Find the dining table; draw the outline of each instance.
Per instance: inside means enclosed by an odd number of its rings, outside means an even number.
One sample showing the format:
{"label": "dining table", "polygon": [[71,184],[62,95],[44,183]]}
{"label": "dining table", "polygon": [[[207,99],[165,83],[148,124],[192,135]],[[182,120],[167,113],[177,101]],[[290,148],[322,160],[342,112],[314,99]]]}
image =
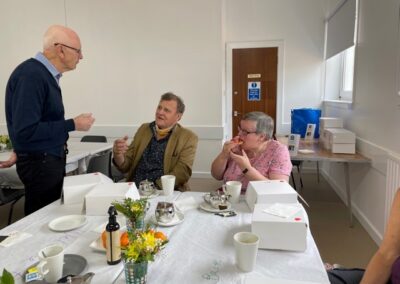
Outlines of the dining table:
{"label": "dining table", "polygon": [[[112,143],[83,142],[73,141],[68,142],[68,153],[66,159],[66,173],[70,173],[75,172],[79,174],[85,172],[88,162],[92,156],[102,152],[111,150],[113,145]],[[5,185],[9,186],[13,188],[23,188],[23,185],[17,174],[16,169],[15,165],[9,168],[0,168],[0,185]],[[12,152],[10,151],[2,151],[0,154],[0,161],[7,160],[10,156]]]}
{"label": "dining table", "polygon": [[[242,195],[239,203],[233,204],[231,209],[238,215],[230,217],[223,217],[216,215],[212,212],[203,210],[204,206],[204,192],[182,192],[174,191],[172,195],[166,196],[161,194],[150,199],[150,206],[145,219],[146,223],[165,233],[169,240],[164,249],[156,256],[154,262],[149,263],[147,278],[147,283],[244,283],[249,284],[258,279],[259,283],[275,283],[269,279],[282,279],[296,283],[329,283],[326,272],[317,247],[315,243],[309,225],[307,231],[307,247],[305,251],[298,252],[294,251],[259,249],[257,255],[256,264],[252,272],[244,273],[235,266],[235,253],[233,241],[233,235],[238,232],[245,231],[251,231],[251,223],[252,213]],[[24,283],[24,276],[26,269],[37,263],[39,250],[51,244],[61,244],[64,248],[66,254],[77,254],[87,259],[87,266],[82,273],[91,272],[95,273],[91,283],[109,284],[114,283],[125,283],[124,267],[122,262],[116,265],[107,265],[105,252],[99,250],[94,244],[99,240],[102,231],[105,227],[108,219],[106,213],[102,216],[85,216],[86,221],[81,227],[68,231],[54,231],[49,227],[49,223],[56,218],[68,215],[84,215],[82,203],[64,205],[58,200],[43,208],[0,230],[2,236],[18,232],[29,233],[29,237],[18,243],[5,248],[0,244],[0,269],[5,268],[14,275],[16,283]],[[157,203],[162,201],[171,202],[176,204],[181,213],[180,221],[169,225],[159,226],[155,218],[155,210]],[[125,219],[118,216],[121,227],[125,227]]]}

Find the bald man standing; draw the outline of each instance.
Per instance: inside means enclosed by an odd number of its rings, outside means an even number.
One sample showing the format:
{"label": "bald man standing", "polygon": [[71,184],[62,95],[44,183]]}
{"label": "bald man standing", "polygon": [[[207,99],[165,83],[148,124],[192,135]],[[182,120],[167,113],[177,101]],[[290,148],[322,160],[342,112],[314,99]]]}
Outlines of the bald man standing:
{"label": "bald man standing", "polygon": [[67,149],[66,144],[70,131],[88,131],[95,120],[90,113],[81,114],[73,119],[65,119],[61,90],[59,84],[60,79],[63,73],[75,69],[79,61],[83,58],[79,36],[72,30],[63,26],[53,25],[45,32],[43,44],[43,52],[39,52],[36,56],[21,63],[12,73],[7,84],[5,101],[8,132],[11,139],[15,154],[11,159],[16,162],[17,172],[25,187],[25,216],[60,198],[65,170]]}

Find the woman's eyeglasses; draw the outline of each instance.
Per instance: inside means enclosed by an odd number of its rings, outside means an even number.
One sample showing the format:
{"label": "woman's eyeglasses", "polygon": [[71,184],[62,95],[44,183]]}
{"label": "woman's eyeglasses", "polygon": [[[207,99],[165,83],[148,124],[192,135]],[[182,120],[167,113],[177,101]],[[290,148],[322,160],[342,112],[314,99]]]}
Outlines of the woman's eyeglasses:
{"label": "woman's eyeglasses", "polygon": [[243,130],[239,125],[238,127],[238,131],[239,135],[247,136],[247,135],[251,134],[255,134],[258,132],[256,131],[249,131]]}

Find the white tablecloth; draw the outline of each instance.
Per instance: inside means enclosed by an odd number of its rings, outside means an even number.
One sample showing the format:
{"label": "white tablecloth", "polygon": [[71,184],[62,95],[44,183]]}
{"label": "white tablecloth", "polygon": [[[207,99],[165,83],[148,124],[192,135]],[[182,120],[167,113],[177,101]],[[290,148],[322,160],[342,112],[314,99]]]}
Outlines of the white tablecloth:
{"label": "white tablecloth", "polygon": [[[240,231],[250,231],[251,212],[243,201],[234,208],[239,214],[235,217],[223,218],[196,208],[185,211],[185,217],[183,223],[172,227],[157,228],[167,234],[170,240],[166,247],[156,258],[154,262],[149,264],[148,283],[246,283],[246,276],[254,276],[307,281],[318,283],[329,283],[322,261],[310,232],[308,232],[307,247],[306,252],[296,252],[265,250],[259,250],[255,270],[248,274],[239,272],[234,263],[233,235]],[[92,231],[107,221],[107,216],[87,216],[89,223],[76,230],[62,233],[49,230],[47,223],[57,217],[70,214],[79,214],[82,205],[62,205],[57,201],[0,231],[0,235],[6,235],[10,232],[16,230],[29,233],[34,236],[19,244],[6,248],[0,247],[0,272],[5,267],[15,275],[17,283],[23,283],[21,278],[25,269],[37,261],[37,253],[41,248],[54,243],[61,243],[66,249],[66,253],[80,254],[88,260],[87,270],[96,273],[92,283],[100,284],[119,283],[125,283],[122,263],[112,266],[106,265],[106,258],[104,253],[94,251],[89,247],[90,243],[98,238],[100,234]],[[198,203],[202,202],[202,193],[185,192],[185,193],[174,192],[174,196],[168,197],[161,196],[151,199],[151,207],[145,220],[150,220],[154,214],[155,207],[158,201],[167,201],[180,200],[193,196]]]}
{"label": "white tablecloth", "polygon": [[[148,274],[148,283],[188,283],[192,284],[201,283],[245,283],[247,275],[253,275],[281,279],[309,281],[317,283],[329,283],[321,258],[310,231],[308,231],[307,242],[307,250],[303,252],[295,252],[271,250],[259,250],[255,270],[250,273],[243,273],[235,266],[233,236],[236,232],[245,231],[251,231],[251,212],[245,202],[241,202],[234,206],[237,216],[224,218],[199,209],[195,209],[185,212],[184,222],[173,227],[159,229],[167,233],[170,240],[166,247],[156,259],[154,263],[150,263]],[[199,204],[203,201],[202,197],[203,193],[185,192],[179,196],[177,200],[181,200],[193,196]],[[116,283],[120,284],[125,283],[125,277],[122,272]]]}

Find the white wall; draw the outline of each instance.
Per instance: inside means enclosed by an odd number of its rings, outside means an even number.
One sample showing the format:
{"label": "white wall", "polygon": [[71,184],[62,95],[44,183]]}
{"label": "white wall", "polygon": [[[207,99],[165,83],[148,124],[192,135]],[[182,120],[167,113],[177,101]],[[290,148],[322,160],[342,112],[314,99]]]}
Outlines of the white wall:
{"label": "white wall", "polygon": [[[400,97],[396,92],[396,80],[398,76],[396,64],[400,49],[398,42],[399,0],[378,1],[372,0],[361,0],[360,5],[360,20],[355,66],[354,98],[352,106],[338,105],[330,103],[325,106],[325,115],[345,118],[345,127],[355,132],[357,136],[357,149],[372,160],[370,166],[353,166],[351,175],[354,207],[358,217],[377,242],[381,241],[384,229],[386,171],[386,160],[388,155],[400,156],[400,129],[398,125],[400,120]],[[332,168],[325,164],[324,170],[340,194],[344,197],[344,185],[336,182],[341,179],[343,169],[339,167]]]}
{"label": "white wall", "polygon": [[[290,109],[298,107],[318,107],[320,103],[322,70],[325,5],[326,1],[316,0],[201,0],[120,0],[116,2],[107,0],[2,0],[0,4],[0,41],[2,48],[0,55],[0,89],[4,90],[8,78],[15,66],[41,49],[41,38],[47,27],[54,23],[66,24],[77,31],[81,36],[84,58],[75,71],[65,73],[61,81],[67,117],[72,117],[82,112],[92,111],[97,119],[91,134],[103,134],[113,138],[128,134],[132,135],[138,126],[143,122],[152,120],[159,97],[163,92],[172,91],[183,97],[188,107],[181,124],[191,128],[199,135],[200,141],[194,167],[194,175],[208,175],[211,162],[220,149],[226,124],[225,101],[225,92],[226,42],[233,42],[282,40],[284,44],[283,90],[282,108],[277,110],[282,119],[282,128],[289,133]],[[0,94],[0,131],[5,131],[4,91]],[[73,138],[83,133],[72,133]]]}
{"label": "white wall", "polygon": [[282,133],[290,133],[290,110],[294,108],[307,107],[320,107],[320,100],[323,86],[321,81],[324,46],[324,20],[328,2],[319,0],[303,0],[299,1],[287,0],[252,0],[248,1],[236,0],[228,0],[226,4],[226,42],[235,42],[274,41],[284,40],[284,56],[278,60],[284,60],[283,75],[283,100],[282,108],[277,110],[277,114],[281,116],[282,124],[277,129],[283,129]]}
{"label": "white wall", "polygon": [[[194,169],[199,172],[209,172],[211,156],[216,156],[219,149],[222,136],[221,99],[222,64],[224,55],[221,46],[221,1],[207,0],[203,1],[189,0],[156,1],[130,0],[121,0],[117,2],[105,0],[65,1],[66,9],[64,14],[64,1],[60,0],[34,1],[8,0],[0,2],[0,30],[2,49],[0,60],[5,67],[0,69],[0,89],[4,90],[8,77],[15,66],[41,49],[41,41],[43,33],[50,24],[57,23],[66,24],[77,31],[81,38],[84,58],[75,71],[65,73],[61,81],[63,96],[67,117],[72,117],[82,112],[93,112],[97,120],[91,132],[116,137],[126,134],[132,135],[139,124],[153,120],[156,107],[161,94],[170,90],[183,97],[188,110],[183,117],[182,124],[193,129],[201,137]],[[4,107],[0,107],[0,123],[5,123]],[[0,99],[2,106],[4,101],[4,91]],[[72,136],[82,135],[73,132]]]}

